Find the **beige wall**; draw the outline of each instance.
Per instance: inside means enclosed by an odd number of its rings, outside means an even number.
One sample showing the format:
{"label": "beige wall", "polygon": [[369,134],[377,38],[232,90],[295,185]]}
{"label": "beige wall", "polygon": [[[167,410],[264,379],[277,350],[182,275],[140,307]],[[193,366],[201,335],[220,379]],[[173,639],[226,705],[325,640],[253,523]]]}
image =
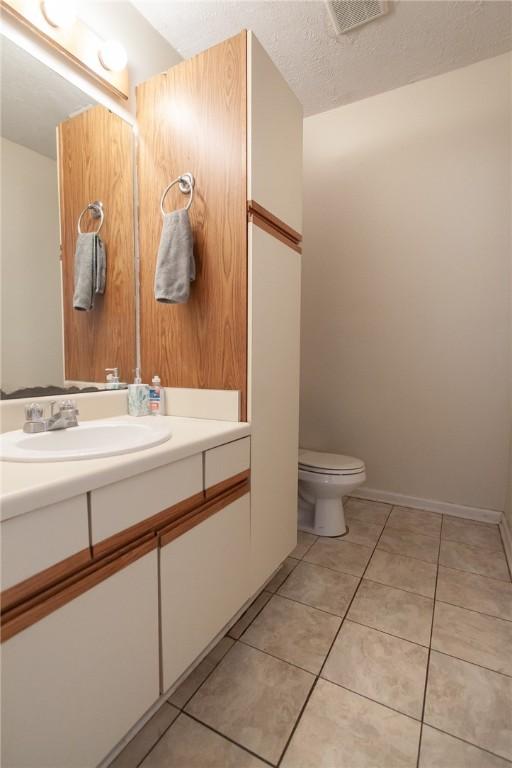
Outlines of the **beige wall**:
{"label": "beige wall", "polygon": [[1,386],[8,391],[29,385],[63,384],[63,371],[58,196],[56,161],[2,138],[1,143],[1,216],[2,220],[1,243]]}
{"label": "beige wall", "polygon": [[363,458],[367,462],[369,488],[483,508],[503,510],[507,482],[510,380],[510,96],[511,56],[507,54],[306,119],[304,123],[305,208],[302,319],[301,444],[312,448],[343,452]]}

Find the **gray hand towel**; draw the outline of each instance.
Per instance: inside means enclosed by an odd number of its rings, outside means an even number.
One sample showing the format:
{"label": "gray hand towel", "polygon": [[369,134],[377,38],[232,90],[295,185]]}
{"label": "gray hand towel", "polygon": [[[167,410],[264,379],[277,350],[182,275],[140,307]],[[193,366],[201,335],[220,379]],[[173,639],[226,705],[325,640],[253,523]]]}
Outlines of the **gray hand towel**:
{"label": "gray hand towel", "polygon": [[75,310],[86,311],[93,309],[95,294],[104,294],[106,275],[106,255],[104,245],[100,237],[95,233],[80,233],[77,238],[74,267],[74,284],[75,288],[73,300],[73,306]]}
{"label": "gray hand towel", "polygon": [[190,283],[194,280],[196,275],[193,251],[193,238],[187,209],[182,209],[164,214],[163,225],[157,259],[155,278],[155,297],[158,302],[175,304],[188,302],[190,293]]}

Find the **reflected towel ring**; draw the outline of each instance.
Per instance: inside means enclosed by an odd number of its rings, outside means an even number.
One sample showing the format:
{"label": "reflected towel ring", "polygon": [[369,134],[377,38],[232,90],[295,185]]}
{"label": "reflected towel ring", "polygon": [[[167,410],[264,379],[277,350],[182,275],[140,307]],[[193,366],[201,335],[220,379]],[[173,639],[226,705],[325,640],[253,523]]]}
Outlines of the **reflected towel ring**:
{"label": "reflected towel ring", "polygon": [[82,234],[81,226],[81,221],[85,213],[90,210],[93,219],[101,219],[98,227],[93,234],[99,234],[103,224],[104,219],[104,215],[103,204],[101,201],[95,201],[88,204],[82,211],[79,216],[77,226],[78,234]]}
{"label": "reflected towel ring", "polygon": [[189,209],[192,203],[193,197],[193,192],[195,184],[194,176],[189,172],[183,174],[171,182],[164,190],[161,199],[160,205],[162,216],[164,216],[165,212],[163,206],[166,195],[173,186],[178,183],[180,190],[183,194],[190,194],[189,200],[185,208],[185,211]]}

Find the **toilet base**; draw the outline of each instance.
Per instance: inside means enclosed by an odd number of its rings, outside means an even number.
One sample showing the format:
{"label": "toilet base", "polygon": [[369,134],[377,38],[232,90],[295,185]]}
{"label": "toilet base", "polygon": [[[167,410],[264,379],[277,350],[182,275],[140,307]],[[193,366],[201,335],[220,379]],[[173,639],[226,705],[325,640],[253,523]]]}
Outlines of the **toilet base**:
{"label": "toilet base", "polygon": [[317,499],[315,504],[311,504],[299,496],[298,513],[298,529],[318,536],[331,537],[336,537],[344,535],[347,531],[342,499],[340,498],[321,498]]}

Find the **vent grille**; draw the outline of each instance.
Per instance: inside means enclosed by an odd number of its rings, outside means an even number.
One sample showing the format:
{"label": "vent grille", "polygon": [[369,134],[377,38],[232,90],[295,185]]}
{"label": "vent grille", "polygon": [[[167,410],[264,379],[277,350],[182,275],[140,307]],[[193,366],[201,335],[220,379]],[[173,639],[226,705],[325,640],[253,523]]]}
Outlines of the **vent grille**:
{"label": "vent grille", "polygon": [[369,22],[386,14],[388,11],[387,3],[382,0],[328,0],[326,3],[328,11],[337,34],[343,34],[353,29]]}

